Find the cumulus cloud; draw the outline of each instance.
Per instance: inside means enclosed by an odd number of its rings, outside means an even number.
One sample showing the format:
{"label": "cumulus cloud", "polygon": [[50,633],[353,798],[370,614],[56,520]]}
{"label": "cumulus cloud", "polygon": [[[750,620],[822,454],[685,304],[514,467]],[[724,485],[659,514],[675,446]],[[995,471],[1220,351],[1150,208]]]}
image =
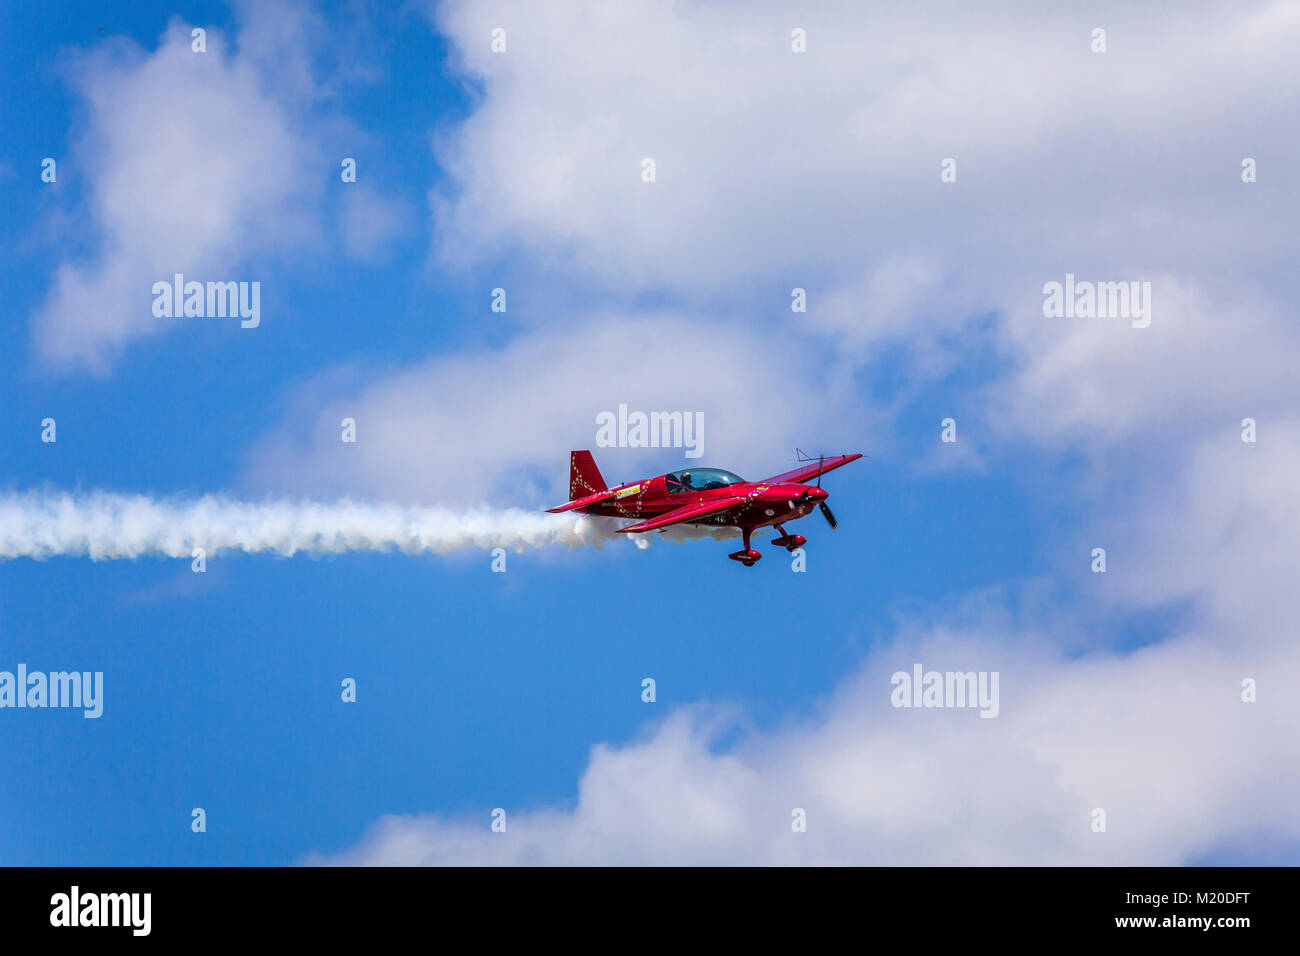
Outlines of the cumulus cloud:
{"label": "cumulus cloud", "polygon": [[[1042,635],[940,629],[900,639],[876,654],[841,687],[816,720],[774,731],[741,733],[738,742],[720,746],[721,731],[735,728],[728,715],[707,707],[678,709],[638,742],[594,747],[572,810],[509,808],[507,833],[492,833],[486,807],[481,818],[389,817],[376,823],[358,847],[313,861],[353,864],[847,864],[1177,864],[1227,843],[1263,834],[1282,839],[1300,837],[1300,825],[1285,795],[1300,784],[1300,755],[1290,736],[1300,712],[1288,690],[1300,676],[1300,653],[1279,645],[1244,656],[1218,635],[1190,635],[1127,655],[1097,653],[1067,661],[1031,647]],[[1001,713],[987,721],[971,709],[895,709],[889,704],[894,671],[910,672],[915,663],[940,671],[997,670]],[[1240,680],[1260,679],[1261,702],[1242,703]],[[807,833],[792,832],[793,810],[806,812]],[[1106,832],[1091,829],[1096,809],[1106,813]]]}
{"label": "cumulus cloud", "polygon": [[1300,329],[1278,300],[1261,289],[1237,287],[1214,295],[1198,283],[1185,283],[1166,273],[1152,279],[1151,324],[1145,328],[1134,328],[1130,320],[1119,318],[1045,318],[1041,299],[1007,314],[1001,330],[1005,346],[1023,357],[1012,372],[989,388],[992,425],[1002,434],[1049,445],[1085,444],[1092,450],[1142,444],[1131,452],[1183,457],[1199,439],[1249,415],[1274,420],[1292,414],[1300,389],[1287,366],[1300,347]]}
{"label": "cumulus cloud", "polygon": [[[1283,4],[1201,5],[1191,14],[1115,4],[1088,12],[1110,22],[1110,52],[1090,52],[1091,21],[1061,7],[1018,18],[953,3],[872,8],[836,2],[793,15],[784,4],[675,4],[664,1],[609,8],[591,1],[552,10],[521,2],[439,4],[436,23],[453,39],[463,72],[483,85],[483,101],[460,128],[438,142],[452,179],[436,218],[451,253],[522,242],[542,256],[553,243],[569,247],[575,260],[621,283],[700,286],[792,267],[844,272],[865,259],[960,251],[983,265],[1036,246],[1039,258],[1071,250],[1122,260],[1156,237],[1173,241],[1148,250],[1148,262],[1186,262],[1190,251],[1251,261],[1249,250],[1230,241],[1258,237],[1257,221],[1237,188],[1238,156],[1214,149],[1225,129],[1265,151],[1287,146],[1277,80],[1296,75],[1288,50],[1300,18]],[[1187,228],[1189,217],[1236,228],[1213,238]],[[494,54],[487,39],[495,26],[507,30],[508,51]],[[958,183],[940,183],[940,161],[958,159]],[[657,183],[640,182],[641,159],[657,158]],[[791,52],[791,28],[807,30],[808,52]],[[1190,184],[1207,201],[1190,210],[1183,201]],[[1292,244],[1281,223],[1269,235]]]}
{"label": "cumulus cloud", "polygon": [[80,58],[70,73],[86,105],[86,123],[76,149],[75,171],[87,181],[92,252],[87,259],[68,259],[59,264],[51,293],[34,320],[38,354],[56,364],[80,366],[105,374],[128,341],[173,329],[176,320],[153,317],[151,285],[178,272],[202,280],[257,279],[244,273],[252,259],[283,243],[307,238],[312,222],[302,206],[311,196],[313,152],[282,103],[264,90],[260,74],[213,33],[208,34],[207,53],[192,52],[189,27],[171,25],[152,54],[117,42],[110,51]]}
{"label": "cumulus cloud", "polygon": [[1223,631],[1225,642],[1251,645],[1265,640],[1291,644],[1297,608],[1292,582],[1300,555],[1300,502],[1295,477],[1300,471],[1300,420],[1293,416],[1265,418],[1256,423],[1256,441],[1243,441],[1240,422],[1231,422],[1197,442],[1189,455],[1175,463],[1181,475],[1171,474],[1169,468],[1155,469],[1129,486],[1111,489],[1114,501],[1123,502],[1098,526],[1100,533],[1119,544],[1125,571],[1113,580],[1121,598],[1133,607],[1154,607],[1188,599],[1200,602],[1201,613]]}
{"label": "cumulus cloud", "polygon": [[[326,158],[325,140],[357,141],[357,132],[328,107],[332,84],[317,82],[316,55],[328,47],[324,22],[307,4],[241,5],[240,29],[233,38],[208,29],[205,53],[192,50],[191,25],[173,22],[151,52],[117,39],[96,52],[74,56],[64,69],[83,104],[73,129],[74,153],[61,169],[61,179],[83,182],[86,206],[66,221],[51,289],[32,320],[36,354],[51,366],[106,374],[131,342],[170,331],[186,320],[154,317],[152,285],[180,273],[194,281],[267,281],[283,276],[294,255],[320,246],[322,183],[339,160]],[[344,196],[339,225],[345,250],[356,258],[371,258],[401,231],[401,209],[372,185],[356,185]]]}
{"label": "cumulus cloud", "polygon": [[[1292,335],[1269,316],[1288,311],[1297,234],[1289,225],[1300,199],[1295,183],[1271,174],[1250,185],[1239,179],[1244,156],[1272,169],[1290,150],[1288,91],[1296,86],[1300,13],[1285,3],[1201,4],[1177,9],[1093,4],[1086,19],[1068,7],[1035,8],[1032,17],[952,3],[874,7],[838,2],[792,13],[784,4],[676,4],[665,1],[612,7],[593,2],[548,9],[523,2],[438,4],[435,22],[453,40],[462,73],[481,86],[482,100],[464,123],[437,140],[438,159],[450,177],[432,196],[440,253],[447,262],[481,261],[513,250],[597,288],[661,291],[684,300],[785,316],[797,334],[823,336],[867,366],[884,361],[923,381],[946,373],[985,336],[1003,349],[999,361],[1023,373],[1019,388],[998,395],[997,413],[1053,438],[1087,423],[1080,404],[1100,395],[1097,428],[1117,436],[1153,423],[1150,406],[1115,407],[1131,389],[1165,389],[1155,408],[1177,407],[1184,398],[1222,414],[1244,390],[1265,389]],[[1041,316],[1042,286],[1070,272],[1091,280],[1154,280],[1159,333],[1118,337],[1099,348],[1098,332]],[[794,286],[808,289],[808,314],[790,315],[788,295]],[[1100,23],[1108,30],[1107,53],[1092,53],[1091,30]],[[506,30],[507,52],[494,53],[488,40],[494,27]],[[807,53],[791,52],[791,30],[806,29]],[[656,160],[657,182],[641,182],[641,160]],[[956,160],[957,182],[940,182],[940,163]],[[1216,383],[1208,390],[1184,371],[1190,364]],[[1207,374],[1230,361],[1237,370],[1226,377]]]}

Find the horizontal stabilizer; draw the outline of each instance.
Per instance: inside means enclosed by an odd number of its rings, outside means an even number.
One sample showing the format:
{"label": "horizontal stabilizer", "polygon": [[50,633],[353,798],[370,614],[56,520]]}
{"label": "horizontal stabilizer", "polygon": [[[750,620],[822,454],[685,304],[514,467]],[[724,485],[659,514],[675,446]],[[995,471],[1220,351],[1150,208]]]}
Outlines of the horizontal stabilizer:
{"label": "horizontal stabilizer", "polygon": [[607,501],[614,500],[615,494],[613,490],[599,492],[572,500],[560,506],[546,510],[550,513],[558,513],[581,509]]}

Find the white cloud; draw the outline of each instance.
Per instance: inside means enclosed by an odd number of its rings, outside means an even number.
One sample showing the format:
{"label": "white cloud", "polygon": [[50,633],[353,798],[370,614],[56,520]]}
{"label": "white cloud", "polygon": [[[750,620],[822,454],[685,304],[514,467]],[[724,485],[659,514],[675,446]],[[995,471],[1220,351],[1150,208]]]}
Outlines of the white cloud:
{"label": "white cloud", "polygon": [[[447,262],[483,261],[512,251],[596,289],[663,292],[685,302],[784,316],[795,333],[826,337],[865,365],[885,358],[922,381],[947,373],[985,332],[974,320],[994,312],[993,340],[1023,376],[996,409],[1046,439],[1093,428],[1105,441],[1163,424],[1184,404],[1218,416],[1243,397],[1265,399],[1294,335],[1270,316],[1288,314],[1294,295],[1296,186],[1279,171],[1292,146],[1289,91],[1296,87],[1300,14],[1292,5],[1203,3],[1171,9],[1104,3],[1083,15],[1052,5],[1026,16],[955,3],[875,7],[839,2],[793,11],[785,4],[677,4],[664,1],[638,4],[444,3],[435,21],[452,38],[462,71],[482,86],[482,100],[462,125],[437,139],[437,155],[450,180],[432,196],[439,251]],[[1100,332],[1042,318],[1040,287],[1070,271],[1084,278],[1154,280],[1160,332],[1099,342]],[[790,316],[787,296],[794,285],[808,289],[809,313]],[[1272,171],[1250,186],[1239,181],[1245,155]],[[1108,29],[1108,53],[1090,52],[1091,30],[1100,22]],[[507,53],[493,53],[488,39],[496,26],[507,30]],[[958,182],[940,183],[940,161],[957,159]],[[790,30],[807,29],[808,52],[791,53]],[[640,161],[656,159],[658,182],[641,183]],[[1146,392],[1149,400],[1124,404],[1132,391]]]}
{"label": "white cloud", "polygon": [[[1300,17],[1283,4],[1200,5],[1194,12],[1107,6],[1112,51],[1089,52],[1091,21],[1058,7],[1015,18],[960,3],[878,8],[839,2],[793,12],[784,4],[675,4],[664,1],[614,7],[592,2],[546,8],[523,2],[441,4],[436,22],[453,39],[464,71],[483,84],[484,98],[460,129],[440,142],[439,155],[453,177],[438,222],[452,253],[524,242],[539,258],[559,243],[574,260],[621,285],[709,286],[764,274],[774,267],[850,274],[865,260],[943,253],[947,269],[1031,252],[1040,260],[1070,249],[1123,262],[1155,238],[1174,241],[1143,256],[1155,266],[1193,250],[1249,262],[1254,256],[1231,238],[1258,238],[1257,219],[1243,202],[1235,153],[1208,155],[1226,126],[1257,150],[1286,149],[1286,128],[1262,125],[1288,107],[1275,84],[1296,72],[1289,51]],[[959,160],[959,183],[940,184],[939,163],[949,155]],[[809,52],[791,53],[788,34],[795,24],[808,28]],[[660,179],[649,187],[638,179],[643,156],[656,157]],[[1186,226],[1207,219],[1239,230],[1210,237]],[[490,51],[490,29],[507,29],[508,53]],[[1293,245],[1287,229],[1275,222],[1269,236]],[[1186,204],[1189,176],[1203,205]]]}
{"label": "white cloud", "polygon": [[1300,396],[1300,385],[1290,371],[1290,357],[1300,351],[1300,330],[1286,308],[1258,290],[1238,287],[1217,296],[1166,274],[1152,277],[1152,316],[1149,328],[1134,328],[1130,320],[1109,318],[1044,318],[1041,295],[1027,307],[1008,314],[1000,330],[1006,346],[1023,357],[1016,372],[991,387],[993,420],[1004,434],[1013,434],[1039,444],[1087,443],[1092,449],[1138,443],[1181,457],[1195,441],[1245,417],[1274,418],[1291,414]]}
{"label": "white cloud", "polygon": [[71,73],[86,104],[86,124],[65,175],[85,177],[89,196],[89,235],[96,250],[88,259],[70,258],[59,265],[51,293],[34,320],[39,355],[55,364],[82,366],[105,374],[128,341],[174,328],[178,320],[153,317],[151,284],[180,272],[201,280],[266,279],[249,273],[250,263],[285,243],[300,243],[310,236],[314,218],[306,208],[313,196],[315,149],[296,127],[291,111],[265,90],[262,75],[241,56],[229,51],[220,35],[208,31],[206,53],[192,52],[189,27],[174,23],[149,55],[120,42],[101,54],[79,58]]}
{"label": "white cloud", "polygon": [[[594,747],[572,811],[509,808],[507,833],[491,833],[486,807],[481,818],[387,817],[376,824],[356,848],[312,861],[357,864],[1021,864],[1177,864],[1224,844],[1263,834],[1275,839],[1300,837],[1300,824],[1286,795],[1300,785],[1300,756],[1291,731],[1300,715],[1292,688],[1300,677],[1300,652],[1285,644],[1242,654],[1225,635],[1188,636],[1124,656],[1100,653],[1067,661],[1031,648],[1050,634],[1011,635],[944,628],[894,642],[847,680],[817,720],[767,733],[749,731],[731,746],[718,750],[718,714],[710,709],[678,709],[640,743]],[[890,675],[918,662],[930,670],[999,670],[1001,714],[982,720],[974,710],[892,709]],[[1262,698],[1255,705],[1240,702],[1240,679],[1259,678]],[[791,832],[793,809],[807,812],[807,833]],[[1106,833],[1091,831],[1093,808],[1106,811]]]}
{"label": "white cloud", "polygon": [[1240,421],[1231,421],[1196,444],[1189,455],[1174,462],[1181,476],[1171,474],[1170,468],[1156,469],[1132,486],[1114,489],[1117,508],[1101,526],[1108,537],[1119,543],[1118,556],[1122,573],[1114,579],[1122,599],[1134,606],[1154,607],[1188,598],[1201,602],[1201,613],[1221,628],[1228,643],[1294,643],[1297,602],[1293,581],[1300,552],[1300,496],[1296,490],[1296,475],[1300,473],[1300,418],[1259,418],[1255,443],[1243,442]]}

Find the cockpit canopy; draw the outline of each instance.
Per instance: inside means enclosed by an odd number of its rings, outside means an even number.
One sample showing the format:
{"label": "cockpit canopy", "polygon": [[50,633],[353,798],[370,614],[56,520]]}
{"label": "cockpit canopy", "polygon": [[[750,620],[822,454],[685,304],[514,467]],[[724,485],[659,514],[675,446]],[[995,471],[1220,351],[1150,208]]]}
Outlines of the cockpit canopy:
{"label": "cockpit canopy", "polygon": [[690,468],[665,476],[668,492],[673,493],[721,489],[744,481],[738,475],[721,469],[709,468]]}

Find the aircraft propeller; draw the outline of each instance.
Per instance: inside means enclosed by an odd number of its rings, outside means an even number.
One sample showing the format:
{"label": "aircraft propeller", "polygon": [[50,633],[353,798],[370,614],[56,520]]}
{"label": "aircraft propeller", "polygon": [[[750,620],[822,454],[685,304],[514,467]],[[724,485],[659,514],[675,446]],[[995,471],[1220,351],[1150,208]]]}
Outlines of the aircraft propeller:
{"label": "aircraft propeller", "polygon": [[[819,502],[819,509],[833,531],[838,529],[838,522],[830,508],[824,500]],[[818,456],[819,468],[817,479],[817,486],[820,490],[821,485],[825,455]],[[800,504],[806,503],[810,497],[810,493],[805,491],[795,503]],[[811,460],[811,456],[804,456],[801,450],[797,449],[801,460]]]}

